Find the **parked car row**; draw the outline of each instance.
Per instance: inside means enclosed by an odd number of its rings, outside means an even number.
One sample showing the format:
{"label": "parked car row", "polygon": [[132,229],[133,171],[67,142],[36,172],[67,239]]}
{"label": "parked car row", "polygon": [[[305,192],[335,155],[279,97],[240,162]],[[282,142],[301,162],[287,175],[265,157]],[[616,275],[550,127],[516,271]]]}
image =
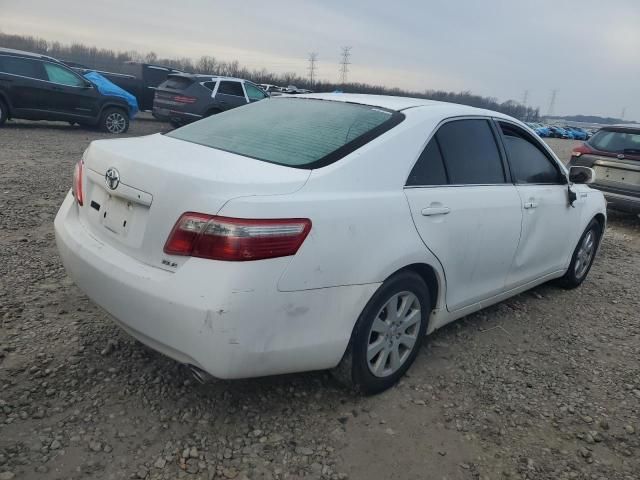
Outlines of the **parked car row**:
{"label": "parked car row", "polygon": [[104,89],[104,82],[93,81],[61,62],[48,56],[4,48],[0,48],[0,127],[10,118],[63,121],[75,124],[97,127],[109,133],[121,134],[127,131],[130,119],[136,112],[123,96],[115,96]]}
{"label": "parked car row", "polygon": [[290,85],[286,87],[283,87],[270,84],[260,84],[259,86],[266,92],[272,96],[276,96],[284,94],[300,94],[313,93],[311,90],[298,88],[294,85]]}
{"label": "parked car row", "polygon": [[540,123],[527,122],[527,125],[531,128],[541,137],[562,138],[567,139],[586,140],[590,138],[593,132],[578,127],[566,126],[562,127],[554,125],[547,125]]}

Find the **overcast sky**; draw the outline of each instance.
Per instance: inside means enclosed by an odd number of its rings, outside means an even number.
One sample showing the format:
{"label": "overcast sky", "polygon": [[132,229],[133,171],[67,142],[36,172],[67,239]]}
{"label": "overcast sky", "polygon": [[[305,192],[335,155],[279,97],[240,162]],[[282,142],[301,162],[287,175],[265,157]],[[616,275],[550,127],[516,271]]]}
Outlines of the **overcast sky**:
{"label": "overcast sky", "polygon": [[247,67],[306,74],[308,52],[318,52],[320,78],[337,81],[341,45],[353,46],[349,80],[414,89],[466,90],[504,100],[511,99],[522,101],[528,89],[528,105],[538,106],[547,114],[552,90],[557,89],[555,114],[593,114],[619,117],[625,107],[625,118],[640,120],[640,0],[406,0],[402,1],[358,0],[245,0],[241,2],[206,0],[0,0],[0,30],[6,33],[29,34],[63,42],[77,41],[118,50],[154,51],[160,56],[191,56],[212,55],[222,60],[238,60]]}

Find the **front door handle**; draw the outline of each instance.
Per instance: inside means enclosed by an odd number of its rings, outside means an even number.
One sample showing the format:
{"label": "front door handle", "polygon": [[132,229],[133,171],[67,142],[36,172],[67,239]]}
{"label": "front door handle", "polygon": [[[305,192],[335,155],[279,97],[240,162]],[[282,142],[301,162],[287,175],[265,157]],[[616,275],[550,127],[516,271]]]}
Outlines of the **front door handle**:
{"label": "front door handle", "polygon": [[450,213],[450,207],[441,206],[439,207],[429,207],[422,209],[421,214],[424,216],[445,215]]}
{"label": "front door handle", "polygon": [[538,207],[538,203],[534,202],[528,202],[524,203],[524,208],[527,209],[534,209]]}

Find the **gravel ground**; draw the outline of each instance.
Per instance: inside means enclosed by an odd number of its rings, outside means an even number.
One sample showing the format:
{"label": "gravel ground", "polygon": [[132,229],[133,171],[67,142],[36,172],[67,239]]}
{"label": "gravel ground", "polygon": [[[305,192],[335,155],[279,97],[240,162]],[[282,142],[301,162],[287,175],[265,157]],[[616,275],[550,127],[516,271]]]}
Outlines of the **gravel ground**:
{"label": "gravel ground", "polygon": [[[71,182],[72,167],[90,140],[107,135],[54,123],[12,122],[0,130],[0,435],[0,479],[212,479],[379,479],[640,479],[640,338],[638,285],[640,281],[640,223],[635,216],[612,215],[601,252],[587,281],[577,290],[565,291],[548,284],[454,323],[430,336],[406,378],[395,388],[377,396],[361,398],[344,391],[324,372],[201,385],[194,382],[184,367],[152,351],[120,331],[66,276],[55,249],[52,220]],[[131,136],[165,129],[166,125],[149,120],[133,122]],[[564,160],[568,159],[572,141],[555,140],[549,142]]]}

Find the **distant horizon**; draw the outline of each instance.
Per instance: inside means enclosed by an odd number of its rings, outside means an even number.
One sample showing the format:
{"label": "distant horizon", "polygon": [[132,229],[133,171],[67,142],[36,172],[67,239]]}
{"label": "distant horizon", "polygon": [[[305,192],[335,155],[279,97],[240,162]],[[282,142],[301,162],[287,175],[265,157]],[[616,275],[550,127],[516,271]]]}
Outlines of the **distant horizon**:
{"label": "distant horizon", "polygon": [[[2,32],[12,34],[25,34],[70,43],[79,42],[113,50],[153,51],[162,57],[197,57],[211,55],[222,60],[236,60],[250,69],[266,68],[276,73],[293,72],[304,76],[308,67],[309,52],[318,52],[318,80],[338,81],[341,46],[352,46],[347,80],[420,92],[426,90],[469,91],[482,96],[515,101],[539,108],[541,114],[572,115],[578,112],[613,118],[640,118],[640,64],[633,61],[640,41],[640,4],[635,0],[618,0],[604,4],[595,0],[583,0],[577,9],[572,1],[559,4],[550,0],[540,0],[534,4],[497,0],[490,6],[469,0],[434,0],[427,5],[417,0],[409,0],[400,8],[390,8],[386,2],[355,0],[346,4],[333,0],[298,0],[295,10],[286,2],[275,0],[265,9],[261,3],[233,4],[221,8],[206,0],[192,0],[187,7],[148,0],[139,0],[133,9],[127,0],[112,0],[109,4],[67,0],[64,8],[43,0],[0,0],[3,16]],[[585,35],[584,25],[596,26]],[[556,96],[552,106],[551,98],[554,89]]]}

